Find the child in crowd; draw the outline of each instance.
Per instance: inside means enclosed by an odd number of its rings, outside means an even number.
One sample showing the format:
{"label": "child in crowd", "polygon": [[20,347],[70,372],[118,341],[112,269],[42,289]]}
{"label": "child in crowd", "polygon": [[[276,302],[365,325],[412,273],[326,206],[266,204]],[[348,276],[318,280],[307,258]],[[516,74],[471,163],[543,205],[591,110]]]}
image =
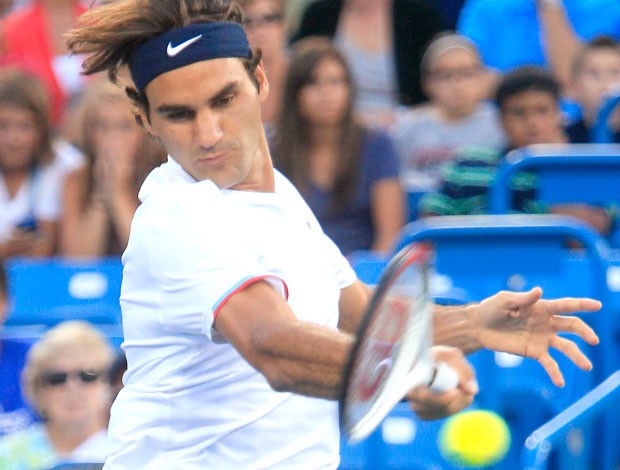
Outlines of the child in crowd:
{"label": "child in crowd", "polygon": [[[606,93],[620,85],[620,43],[611,36],[598,36],[585,44],[577,55],[573,66],[571,86],[572,93],[581,107],[581,119],[569,124],[566,130],[571,143],[587,143],[592,142],[592,130],[596,122],[601,104]],[[620,143],[620,120],[615,115],[610,123],[614,131],[613,142]]]}
{"label": "child in crowd", "polygon": [[[489,188],[493,181],[497,167],[504,155],[510,150],[536,144],[560,144],[568,142],[559,105],[560,93],[559,84],[549,72],[537,67],[521,67],[507,74],[499,84],[496,94],[496,102],[500,110],[502,123],[509,142],[508,147],[502,152],[486,148],[465,148],[460,151],[460,156],[444,168],[442,187],[436,192],[427,194],[421,200],[419,209],[422,216],[439,215],[483,214],[489,211]],[[575,216],[587,222],[602,234],[609,233],[613,217],[605,209],[581,204],[565,204],[548,207],[535,203],[536,177],[531,173],[520,173],[513,182],[513,207],[516,211],[533,213],[550,212]]]}
{"label": "child in crowd", "polygon": [[430,100],[428,105],[411,109],[401,114],[391,128],[401,165],[401,175],[403,184],[408,191],[424,192],[436,189],[441,180],[440,167],[455,158],[455,150],[464,145],[486,145],[500,150],[507,144],[495,107],[490,103],[483,101],[485,71],[482,66],[476,46],[464,36],[448,33],[439,36],[429,45],[422,59],[421,70],[423,87]]}
{"label": "child in crowd", "polygon": [[83,97],[80,119],[82,127],[80,146],[86,155],[85,165],[67,176],[63,194],[63,217],[61,223],[60,254],[67,256],[100,256],[121,254],[127,244],[131,221],[138,204],[138,190],[149,171],[165,161],[166,154],[157,140],[150,139],[135,119],[132,105],[121,88],[106,80],[100,80],[90,83]]}
{"label": "child in crowd", "polygon": [[38,80],[32,76],[16,69],[5,68],[0,70],[0,259],[18,255],[25,256],[49,256],[55,252],[57,224],[61,209],[61,188],[66,174],[81,165],[82,155],[65,141],[53,140],[49,117],[49,105],[45,90]]}
{"label": "child in crowd", "polygon": [[331,41],[324,38],[309,38],[297,42],[285,86],[282,111],[272,144],[272,153],[276,167],[286,175],[301,192],[326,233],[345,254],[358,250],[387,251],[404,222],[404,200],[398,176],[398,162],[391,140],[385,132],[364,127],[354,117],[353,105],[354,97],[351,75],[344,58]]}

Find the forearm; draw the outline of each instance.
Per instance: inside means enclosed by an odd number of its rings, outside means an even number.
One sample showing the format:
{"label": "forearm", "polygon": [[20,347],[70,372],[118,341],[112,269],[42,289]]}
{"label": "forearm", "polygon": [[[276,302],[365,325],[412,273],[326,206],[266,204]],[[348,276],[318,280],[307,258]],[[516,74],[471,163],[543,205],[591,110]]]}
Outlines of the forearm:
{"label": "forearm", "polygon": [[61,254],[65,256],[100,256],[104,254],[109,232],[108,221],[108,216],[104,205],[100,202],[91,202],[80,215],[65,220],[63,230],[63,239],[61,245]]}
{"label": "forearm", "polygon": [[537,0],[537,10],[541,29],[544,35],[544,47],[547,60],[551,66],[556,76],[565,89],[570,82],[571,71],[574,60],[580,46],[580,42],[569,20],[563,5],[562,0]]}
{"label": "forearm", "polygon": [[232,296],[222,308],[215,321],[215,329],[226,338],[253,367],[263,374],[274,390],[292,392],[322,398],[337,399],[341,388],[342,375],[353,341],[353,336],[335,329],[309,322],[299,321],[284,299],[266,282],[258,281]]}
{"label": "forearm", "polygon": [[353,342],[353,336],[306,322],[287,322],[266,341],[262,341],[260,345],[262,360],[257,364],[275,390],[292,392],[309,396],[330,399],[338,399],[341,390],[343,373]]}
{"label": "forearm", "polygon": [[117,237],[123,248],[127,245],[129,238],[131,223],[136,210],[138,206],[137,196],[127,190],[120,192],[112,198],[110,207],[111,219]]}
{"label": "forearm", "polygon": [[478,331],[476,317],[477,304],[468,304],[460,306],[443,306],[435,305],[434,310],[434,344],[441,345],[447,345],[459,348],[466,354],[472,353],[478,350],[482,347],[478,338]]}

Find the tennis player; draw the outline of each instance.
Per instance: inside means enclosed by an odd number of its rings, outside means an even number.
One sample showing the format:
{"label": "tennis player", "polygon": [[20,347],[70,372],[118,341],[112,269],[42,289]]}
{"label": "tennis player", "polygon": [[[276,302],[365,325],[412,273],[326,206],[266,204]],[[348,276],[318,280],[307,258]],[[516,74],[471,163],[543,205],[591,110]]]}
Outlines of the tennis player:
{"label": "tennis player", "polygon": [[[242,12],[234,2],[219,0],[119,0],[86,13],[68,41],[72,51],[87,54],[85,74],[107,70],[114,79],[119,67],[128,65],[134,86],[127,88],[146,130],[161,141],[169,153],[168,162],[151,173],[140,190],[141,204],[133,220],[129,244],[123,256],[124,269],[121,302],[128,369],[124,386],[114,404],[109,429],[111,451],[105,469],[154,468],[194,469],[337,468],[339,461],[338,395],[355,328],[368,302],[369,290],[359,282],[345,259],[326,236],[296,190],[272,165],[259,111],[270,89],[258,54],[250,50],[242,25]],[[451,345],[467,352],[488,347],[539,359],[555,383],[562,384],[562,374],[547,352],[549,347],[557,347],[585,370],[591,365],[575,344],[556,335],[563,330],[574,332],[590,343],[597,343],[596,334],[578,319],[558,314],[599,309],[600,303],[587,299],[541,300],[540,288],[526,293],[501,293],[477,305],[435,311],[435,343]],[[469,404],[477,389],[472,371],[457,348],[439,348],[438,356],[460,371],[460,387],[437,396],[424,387],[408,394],[413,407],[421,416],[435,418],[458,411]]]}

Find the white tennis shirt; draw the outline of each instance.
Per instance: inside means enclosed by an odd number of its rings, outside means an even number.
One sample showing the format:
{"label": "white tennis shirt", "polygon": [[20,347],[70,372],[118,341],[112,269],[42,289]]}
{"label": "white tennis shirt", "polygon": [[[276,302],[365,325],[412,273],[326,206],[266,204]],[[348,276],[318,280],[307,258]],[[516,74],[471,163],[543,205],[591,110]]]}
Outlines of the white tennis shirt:
{"label": "white tennis shirt", "polygon": [[223,302],[233,293],[257,278],[265,278],[285,297],[298,318],[336,329],[340,289],[353,283],[355,274],[344,257],[324,234],[312,213],[288,179],[276,172],[276,193],[219,190],[211,181],[197,182],[170,157],[167,163],[150,173],[140,191],[141,204],[132,223],[130,240],[123,257],[124,268],[121,301],[128,370],[124,378],[125,385],[114,404],[109,429],[111,453],[105,469],[311,469],[336,468],[339,463],[338,402],[273,391],[263,376],[248,364],[233,347],[212,330],[213,320]]}

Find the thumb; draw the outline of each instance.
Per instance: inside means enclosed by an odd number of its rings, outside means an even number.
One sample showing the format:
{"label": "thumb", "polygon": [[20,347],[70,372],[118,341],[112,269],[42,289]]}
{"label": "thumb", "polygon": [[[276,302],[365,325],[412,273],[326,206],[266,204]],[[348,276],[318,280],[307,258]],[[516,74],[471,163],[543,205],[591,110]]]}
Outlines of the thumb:
{"label": "thumb", "polygon": [[529,291],[525,292],[514,293],[514,297],[507,303],[507,307],[511,309],[515,309],[532,305],[542,298],[542,289],[539,287],[535,287]]}

